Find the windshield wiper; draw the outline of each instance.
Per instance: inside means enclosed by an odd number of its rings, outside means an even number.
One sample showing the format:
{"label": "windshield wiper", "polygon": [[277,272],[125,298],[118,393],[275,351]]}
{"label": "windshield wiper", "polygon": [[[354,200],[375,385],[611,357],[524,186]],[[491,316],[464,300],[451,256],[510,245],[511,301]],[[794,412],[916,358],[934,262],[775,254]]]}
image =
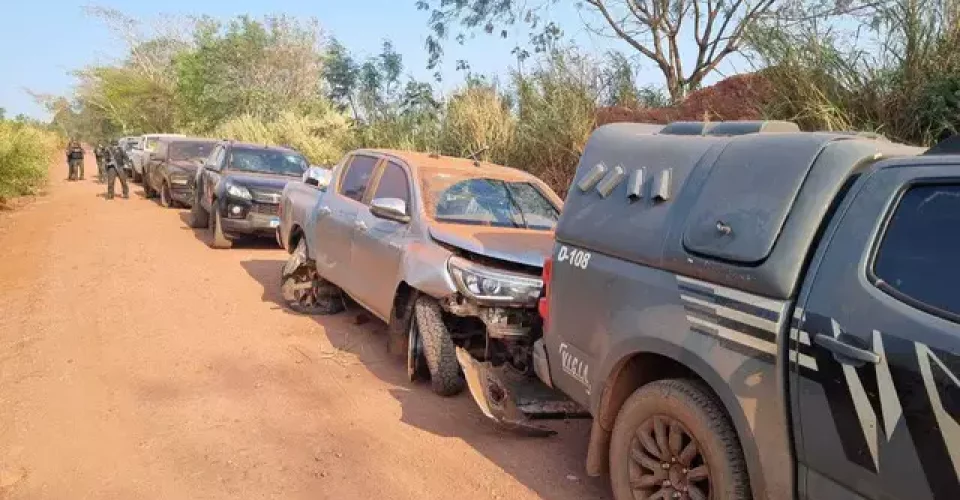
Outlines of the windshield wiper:
{"label": "windshield wiper", "polygon": [[[509,199],[511,203],[516,209],[520,216],[523,225],[522,227],[526,229],[530,229],[529,228],[524,212],[515,198],[512,193],[509,186],[506,181],[501,181]],[[515,222],[514,223],[515,227],[520,227]],[[511,220],[513,222],[512,217]]]}

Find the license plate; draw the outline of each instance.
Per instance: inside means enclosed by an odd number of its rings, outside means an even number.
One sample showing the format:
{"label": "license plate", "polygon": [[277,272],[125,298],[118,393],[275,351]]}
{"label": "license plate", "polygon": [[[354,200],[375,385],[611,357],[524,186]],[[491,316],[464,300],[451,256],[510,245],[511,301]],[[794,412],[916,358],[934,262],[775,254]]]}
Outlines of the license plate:
{"label": "license plate", "polygon": [[280,221],[279,218],[275,218],[270,220],[269,225],[272,228],[276,228],[280,225]]}

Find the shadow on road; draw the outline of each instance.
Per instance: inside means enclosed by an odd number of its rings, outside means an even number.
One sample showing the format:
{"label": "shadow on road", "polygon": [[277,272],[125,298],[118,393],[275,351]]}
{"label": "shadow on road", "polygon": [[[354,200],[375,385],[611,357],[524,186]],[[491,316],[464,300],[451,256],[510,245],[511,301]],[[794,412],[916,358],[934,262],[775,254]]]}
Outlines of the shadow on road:
{"label": "shadow on road", "polygon": [[[320,325],[333,348],[345,356],[355,357],[373,375],[393,387],[389,391],[402,407],[401,422],[438,436],[463,440],[520,482],[544,498],[608,498],[609,490],[604,479],[586,478],[584,472],[590,422],[586,420],[554,421],[546,425],[559,433],[549,438],[526,437],[503,430],[482,415],[467,391],[454,398],[442,398],[433,394],[428,383],[413,383],[408,380],[404,361],[390,354],[387,349],[386,325],[349,301],[346,312],[330,316],[310,316]],[[262,301],[274,304],[289,314],[299,315],[285,307],[280,290],[280,275],[284,261],[277,259],[241,261],[242,268],[255,280],[263,286]],[[566,477],[571,474],[577,477],[575,482]],[[544,474],[546,468],[551,474]]]}

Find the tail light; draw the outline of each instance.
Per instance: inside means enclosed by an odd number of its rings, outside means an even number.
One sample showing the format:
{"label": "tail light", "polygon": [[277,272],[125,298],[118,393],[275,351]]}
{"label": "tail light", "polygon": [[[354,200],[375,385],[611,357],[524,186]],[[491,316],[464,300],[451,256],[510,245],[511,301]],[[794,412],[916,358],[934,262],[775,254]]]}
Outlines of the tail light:
{"label": "tail light", "polygon": [[548,257],[544,263],[542,274],[543,288],[538,304],[538,311],[544,323],[544,330],[546,331],[548,327],[549,315],[549,288],[552,275],[552,258]]}

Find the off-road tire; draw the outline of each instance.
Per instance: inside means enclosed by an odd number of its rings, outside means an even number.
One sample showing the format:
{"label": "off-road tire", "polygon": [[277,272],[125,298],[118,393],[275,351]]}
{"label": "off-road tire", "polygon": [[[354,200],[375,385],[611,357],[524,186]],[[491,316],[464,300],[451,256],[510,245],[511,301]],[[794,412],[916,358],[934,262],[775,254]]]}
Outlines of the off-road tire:
{"label": "off-road tire", "polygon": [[205,228],[209,225],[210,214],[205,210],[203,208],[200,202],[199,197],[195,197],[189,211],[188,222],[189,227],[196,229]]}
{"label": "off-road tire", "polygon": [[221,217],[219,207],[219,200],[213,202],[210,218],[209,229],[210,236],[209,247],[216,249],[228,249],[232,247],[232,241],[226,237],[223,231]]}
{"label": "off-road tire", "polygon": [[172,199],[169,184],[164,182],[160,189],[160,205],[165,208],[174,208],[174,202]]}
{"label": "off-road tire", "polygon": [[[706,464],[709,471],[709,497],[713,500],[747,500],[751,498],[749,479],[741,446],[732,424],[715,396],[700,382],[687,379],[664,379],[639,387],[624,403],[617,416],[611,438],[609,456],[611,484],[615,500],[635,499],[631,480],[631,448],[637,446],[644,449],[638,438],[643,423],[654,417],[667,418],[680,423],[696,442],[702,462]],[[639,467],[634,464],[634,475]],[[646,451],[648,458],[655,456]]]}
{"label": "off-road tire", "polygon": [[157,193],[150,184],[149,180],[146,176],[142,176],[141,184],[143,188],[144,194],[146,198],[151,199],[156,197]]}
{"label": "off-road tire", "polygon": [[422,341],[433,392],[444,397],[454,396],[463,391],[465,384],[456,355],[455,346],[443,321],[441,309],[438,303],[430,297],[422,296],[417,299],[415,306],[415,321]]}
{"label": "off-road tire", "polygon": [[[303,264],[288,274],[284,274],[283,268],[281,268],[281,293],[288,308],[300,314],[315,315],[332,315],[343,311],[345,307],[341,290],[333,284],[320,277],[316,270],[315,266],[309,259],[305,259]],[[301,283],[307,280],[311,281],[313,286],[313,300],[305,303],[293,299],[284,289],[289,283]],[[303,252],[306,256],[306,245],[305,240],[301,239],[295,251],[291,255],[290,259],[298,252]]]}
{"label": "off-road tire", "polygon": [[388,326],[388,353],[401,359],[406,359],[408,345],[407,341],[409,334],[409,328],[414,316],[414,308],[417,296],[414,293],[409,296],[404,304],[398,305],[392,316]]}

